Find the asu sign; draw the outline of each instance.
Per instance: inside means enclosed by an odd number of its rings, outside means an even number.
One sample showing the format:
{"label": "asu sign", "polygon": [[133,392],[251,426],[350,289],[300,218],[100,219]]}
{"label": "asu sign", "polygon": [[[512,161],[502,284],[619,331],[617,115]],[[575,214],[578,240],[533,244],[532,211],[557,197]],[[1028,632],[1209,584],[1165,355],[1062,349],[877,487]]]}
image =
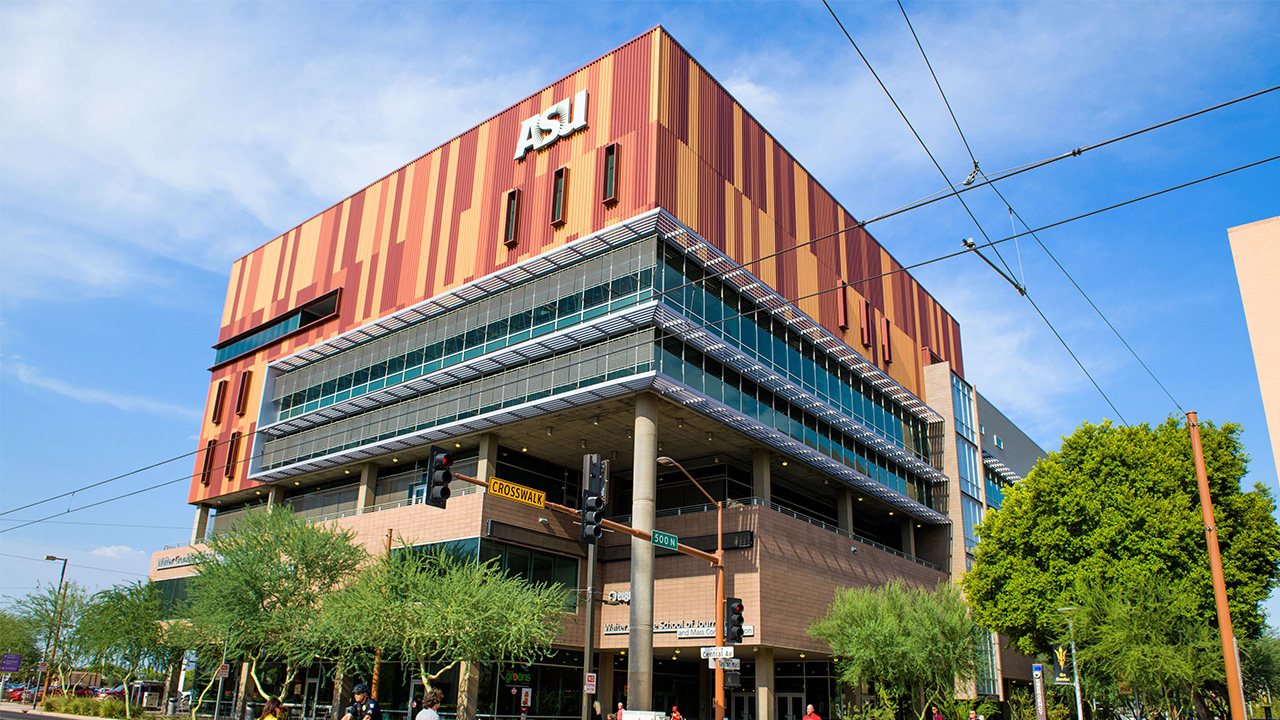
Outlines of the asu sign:
{"label": "asu sign", "polygon": [[566,137],[587,126],[587,116],[588,93],[585,89],[577,93],[572,102],[567,98],[558,102],[540,114],[531,117],[522,123],[514,159],[521,160],[530,149],[539,150],[553,143],[561,137]]}

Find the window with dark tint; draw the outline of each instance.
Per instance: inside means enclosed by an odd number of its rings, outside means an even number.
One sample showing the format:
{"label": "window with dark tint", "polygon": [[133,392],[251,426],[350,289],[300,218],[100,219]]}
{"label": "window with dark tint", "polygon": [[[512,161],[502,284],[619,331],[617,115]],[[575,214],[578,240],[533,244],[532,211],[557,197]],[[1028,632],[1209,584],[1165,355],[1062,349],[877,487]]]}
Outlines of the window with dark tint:
{"label": "window with dark tint", "polygon": [[228,382],[226,380],[218,381],[216,388],[212,411],[211,422],[219,425],[222,421],[222,416],[225,403]]}
{"label": "window with dark tint", "polygon": [[614,143],[607,146],[604,150],[603,185],[602,202],[607,203],[615,202],[617,198],[617,163],[618,145]]}
{"label": "window with dark tint", "polygon": [[224,476],[227,478],[233,478],[235,474],[235,470],[241,436],[241,433],[237,431],[232,433],[231,437],[228,443],[227,460],[224,467]]}
{"label": "window with dark tint", "polygon": [[556,170],[553,176],[551,215],[551,225],[562,225],[565,221],[565,208],[567,177],[567,168],[561,168]]}
{"label": "window with dark tint", "polygon": [[336,316],[339,306],[340,290],[334,290],[304,306],[288,312],[230,340],[216,346],[215,366],[223,363],[274,343],[295,332]]}
{"label": "window with dark tint", "polygon": [[238,416],[244,416],[247,410],[247,406],[253,371],[247,370],[241,373],[240,381],[235,411]]}
{"label": "window with dark tint", "polygon": [[214,458],[214,452],[217,444],[216,440],[211,439],[206,442],[201,477],[202,484],[208,485],[211,480]]}
{"label": "window with dark tint", "polygon": [[518,227],[521,193],[520,189],[514,189],[507,192],[505,207],[505,221],[503,239],[504,244],[512,246],[518,243]]}

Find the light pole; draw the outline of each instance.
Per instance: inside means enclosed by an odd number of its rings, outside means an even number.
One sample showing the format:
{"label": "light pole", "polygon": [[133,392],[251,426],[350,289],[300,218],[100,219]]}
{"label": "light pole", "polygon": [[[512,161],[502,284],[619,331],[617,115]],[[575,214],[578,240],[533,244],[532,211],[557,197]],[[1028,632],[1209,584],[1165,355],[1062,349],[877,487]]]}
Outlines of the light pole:
{"label": "light pole", "polygon": [[1070,615],[1078,608],[1072,607],[1058,608],[1058,611],[1066,616],[1068,621],[1072,660],[1073,677],[1075,692],[1077,703],[1077,712],[1078,720],[1084,720],[1081,692],[1078,673],[1072,616]]}
{"label": "light pole", "polygon": [[[716,616],[715,647],[724,647],[724,603],[725,599],[723,549],[723,503],[715,500],[679,463],[667,456],[657,457],[657,464],[676,467],[717,507],[717,547],[714,566],[716,570],[716,593],[715,608]],[[717,658],[715,672],[714,720],[724,720],[725,714],[724,689],[724,671],[719,658]]]}
{"label": "light pole", "polygon": [[36,707],[39,698],[47,694],[50,677],[49,671],[56,656],[60,634],[62,616],[63,600],[62,596],[67,562],[67,558],[61,558],[51,555],[47,555],[44,560],[51,561],[61,560],[62,565],[58,589],[55,597],[56,607],[55,635],[51,651],[47,659],[42,693],[33,693],[33,699],[32,710]]}

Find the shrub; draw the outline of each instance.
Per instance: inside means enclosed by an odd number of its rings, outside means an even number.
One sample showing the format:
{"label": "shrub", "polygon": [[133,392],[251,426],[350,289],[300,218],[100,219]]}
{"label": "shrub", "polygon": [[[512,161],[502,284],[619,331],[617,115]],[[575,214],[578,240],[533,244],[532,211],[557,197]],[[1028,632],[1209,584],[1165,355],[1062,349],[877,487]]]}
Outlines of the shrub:
{"label": "shrub", "polygon": [[47,712],[63,712],[66,705],[67,698],[63,695],[50,693],[46,693],[42,701],[42,709]]}
{"label": "shrub", "polygon": [[107,718],[121,719],[125,717],[125,705],[122,699],[116,698],[107,698],[99,703],[98,714],[100,717]]}
{"label": "shrub", "polygon": [[92,698],[82,697],[72,697],[67,704],[66,711],[76,715],[98,716],[98,701]]}

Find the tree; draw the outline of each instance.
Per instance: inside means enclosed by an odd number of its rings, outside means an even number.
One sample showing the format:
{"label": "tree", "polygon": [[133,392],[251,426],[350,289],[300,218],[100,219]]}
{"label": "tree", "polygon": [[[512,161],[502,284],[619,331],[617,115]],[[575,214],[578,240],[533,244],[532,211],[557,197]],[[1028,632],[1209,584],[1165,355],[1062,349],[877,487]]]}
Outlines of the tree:
{"label": "tree", "polygon": [[[1169,579],[1152,577],[1130,577],[1124,579],[1098,582],[1078,588],[1080,605],[1075,615],[1075,631],[1080,665],[1090,669],[1086,677],[1092,696],[1108,698],[1117,705],[1128,705],[1130,716],[1146,717],[1153,708],[1174,719],[1191,714],[1194,695],[1212,678],[1225,677],[1219,635],[1199,613],[1195,598]],[[1122,696],[1120,688],[1128,689]]]}
{"label": "tree", "polygon": [[88,591],[72,580],[63,584],[61,595],[56,585],[43,586],[16,602],[14,608],[17,615],[25,621],[34,632],[41,658],[49,657],[56,643],[56,654],[51,660],[50,673],[58,672],[59,682],[65,685],[65,671],[83,664],[87,658],[84,648],[83,636],[79,631],[80,617],[88,602]]}
{"label": "tree", "polygon": [[902,580],[896,579],[881,587],[838,590],[826,616],[810,625],[809,634],[830,646],[843,682],[853,685],[875,680],[880,693],[881,708],[895,705],[903,699],[923,700],[921,718],[929,705],[954,697],[956,683],[972,680],[976,673],[976,633],[980,632],[957,588],[949,583],[941,583],[932,591],[908,587]]}
{"label": "tree", "polygon": [[1252,697],[1269,696],[1280,692],[1280,637],[1273,628],[1268,628],[1257,638],[1242,644],[1242,661],[1244,680],[1244,690],[1246,698]]}
{"label": "tree", "polygon": [[[159,588],[149,581],[115,586],[92,597],[83,614],[80,631],[84,638],[87,652],[99,663],[108,663],[119,668],[126,687],[144,666],[165,667],[173,662],[175,650],[164,643],[164,630],[161,624],[162,606]],[[130,694],[126,691],[124,695],[125,717],[130,717]]]}
{"label": "tree", "polygon": [[0,609],[0,652],[21,654],[22,658],[18,676],[23,677],[31,672],[39,661],[38,651],[36,645],[36,633],[31,624],[28,620],[6,609]]}
{"label": "tree", "polygon": [[[1077,605],[1076,589],[1091,581],[1129,583],[1140,577],[1168,577],[1172,592],[1191,599],[1194,615],[1207,621],[1216,618],[1189,436],[1184,423],[1172,417],[1157,427],[1084,424],[1062,442],[1061,449],[1040,460],[1027,479],[1006,491],[1003,509],[991,511],[980,526],[974,564],[962,583],[979,622],[1008,637],[1025,654],[1043,652],[1063,634],[1057,608]],[[1228,422],[1220,428],[1203,421],[1201,434],[1233,624],[1239,638],[1257,637],[1262,623],[1260,605],[1280,579],[1280,531],[1273,516],[1274,502],[1268,490],[1257,484],[1250,493],[1239,490],[1249,462],[1239,439],[1241,427]]]}
{"label": "tree", "polygon": [[257,669],[262,661],[283,661],[286,669],[276,697],[285,697],[297,672],[328,652],[317,625],[323,604],[334,592],[350,580],[369,555],[353,541],[354,533],[304,521],[287,506],[277,505],[266,510],[250,511],[231,532],[207,539],[207,549],[196,556],[199,572],[192,584],[190,624],[207,645],[226,645],[229,657],[248,659],[255,690],[266,700],[274,695],[265,689]]}
{"label": "tree", "polygon": [[[349,588],[327,605],[324,625],[335,642],[346,641],[345,651],[350,658],[378,647],[384,660],[398,659],[416,668],[426,688],[446,670],[460,663],[530,663],[548,653],[562,628],[563,613],[572,606],[569,591],[555,585],[533,584],[502,572],[494,562],[480,563],[476,557],[443,551],[424,552],[406,546],[377,559]],[[427,669],[430,662],[444,662],[444,667],[431,674]]]}

